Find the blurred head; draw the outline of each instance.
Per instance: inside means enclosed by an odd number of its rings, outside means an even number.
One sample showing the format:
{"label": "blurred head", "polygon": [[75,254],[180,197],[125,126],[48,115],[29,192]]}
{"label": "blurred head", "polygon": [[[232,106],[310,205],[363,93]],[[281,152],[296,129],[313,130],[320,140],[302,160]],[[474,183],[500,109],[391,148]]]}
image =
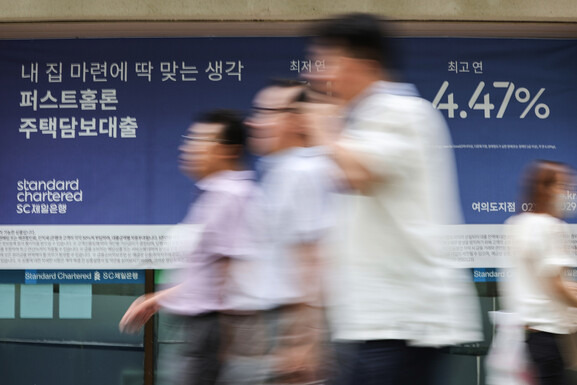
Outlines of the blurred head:
{"label": "blurred head", "polygon": [[391,35],[385,28],[385,23],[371,14],[354,13],[327,20],[318,25],[312,32],[313,37],[309,46],[309,55],[312,60],[324,60],[326,70],[307,76],[314,88],[322,88],[319,83],[328,83],[331,92],[338,98],[349,101],[361,92],[374,81],[384,79],[391,79],[397,68],[398,55],[394,51]]}
{"label": "blurred head", "polygon": [[291,80],[277,80],[258,92],[254,99],[251,114],[246,122],[250,132],[249,139],[249,146],[256,155],[267,155],[290,147],[302,145],[300,141],[303,128],[298,116],[299,108],[299,102],[302,98],[306,88],[305,82]]}
{"label": "blurred head", "polygon": [[241,168],[241,161],[246,142],[246,129],[241,115],[235,111],[222,109],[208,112],[201,115],[188,129],[179,148],[180,152],[179,163],[181,171],[190,177],[197,180],[219,171]]}
{"label": "blurred head", "polygon": [[558,162],[546,160],[537,160],[528,166],[522,181],[523,197],[523,202],[534,204],[534,212],[539,213],[546,213],[558,217],[564,217],[564,204],[569,191],[570,193],[573,188],[573,174],[572,170],[568,165]]}

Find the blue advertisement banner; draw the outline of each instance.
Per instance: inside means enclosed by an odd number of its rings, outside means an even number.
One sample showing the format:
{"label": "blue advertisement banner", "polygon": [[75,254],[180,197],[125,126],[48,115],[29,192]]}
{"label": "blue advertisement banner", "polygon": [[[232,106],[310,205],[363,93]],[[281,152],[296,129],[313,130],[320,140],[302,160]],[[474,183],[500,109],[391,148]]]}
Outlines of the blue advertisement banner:
{"label": "blue advertisement banner", "polygon": [[33,270],[29,270],[14,270],[0,271],[0,284],[144,284],[145,280],[145,270]]}
{"label": "blue advertisement banner", "polygon": [[[509,280],[516,273],[514,269],[492,268],[472,268],[473,277],[473,281],[478,283],[495,282],[501,282]],[[577,281],[577,268],[570,268],[565,270],[564,275],[565,279],[572,281]]]}
{"label": "blue advertisement banner", "polygon": [[[230,38],[97,39],[0,41],[0,128],[0,225],[171,225],[181,220],[194,194],[192,182],[178,172],[177,157],[181,135],[198,112],[213,108],[235,108],[248,111],[254,94],[273,77],[295,78],[307,72],[323,72],[323,60],[309,61],[305,55],[306,39],[294,37],[240,37]],[[415,83],[421,94],[443,113],[450,128],[457,165],[462,208],[466,224],[499,225],[516,212],[532,210],[529,203],[517,201],[518,180],[524,166],[536,158],[564,161],[576,166],[577,110],[573,105],[577,97],[577,40],[442,38],[398,38],[403,51],[404,80]]]}
{"label": "blue advertisement banner", "polygon": [[490,268],[474,268],[473,271],[473,281],[478,283],[493,282],[498,282],[506,280],[510,275],[510,271],[506,271],[502,269]]}
{"label": "blue advertisement banner", "polygon": [[[530,204],[518,201],[518,182],[524,166],[534,159],[549,159],[563,161],[576,166],[577,157],[573,148],[577,140],[575,126],[577,112],[573,105],[577,92],[577,72],[573,70],[577,64],[577,40],[495,39],[448,39],[408,39],[407,50],[408,77],[417,84],[422,94],[443,112],[451,130],[457,163],[463,211],[467,224],[500,224],[516,211],[532,211]],[[575,213],[575,206],[566,209]]]}

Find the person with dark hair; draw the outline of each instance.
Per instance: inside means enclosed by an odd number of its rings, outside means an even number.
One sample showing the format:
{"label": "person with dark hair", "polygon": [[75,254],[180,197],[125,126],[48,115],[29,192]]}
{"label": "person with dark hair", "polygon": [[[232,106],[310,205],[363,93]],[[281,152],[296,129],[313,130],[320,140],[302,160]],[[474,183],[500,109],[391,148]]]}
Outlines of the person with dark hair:
{"label": "person with dark hair", "polygon": [[543,385],[566,384],[564,369],[575,363],[563,356],[565,338],[576,331],[577,311],[577,295],[573,283],[568,280],[565,274],[567,269],[576,266],[576,261],[570,254],[570,234],[566,223],[561,219],[573,208],[567,205],[568,197],[573,194],[574,176],[570,167],[562,163],[544,160],[532,162],[522,177],[522,203],[527,203],[533,207],[533,211],[520,213],[506,220],[506,231],[509,247],[509,257],[513,272],[508,281],[502,283],[506,309],[513,312],[526,330],[526,344],[530,363],[534,367],[532,371],[537,384]]}
{"label": "person with dark hair", "polygon": [[262,291],[267,307],[266,311],[275,331],[271,337],[271,367],[268,383],[312,384],[322,380],[321,365],[322,349],[324,334],[320,243],[330,224],[328,199],[331,188],[330,170],[332,165],[319,148],[310,147],[307,119],[307,87],[303,81],[277,80],[258,92],[253,101],[252,113],[247,120],[250,131],[249,141],[251,149],[260,156],[257,166],[262,175],[259,185],[261,192],[260,199],[255,200],[253,220],[253,232],[256,236],[255,249],[263,263],[264,279]]}
{"label": "person with dark hair", "polygon": [[325,71],[307,76],[314,88],[328,91],[342,106],[344,128],[335,141],[331,128],[318,124],[312,126],[311,135],[315,144],[322,147],[341,171],[343,187],[337,195],[335,205],[335,228],[330,255],[335,269],[328,307],[337,353],[337,384],[371,384],[412,385],[433,383],[442,357],[441,346],[481,340],[478,303],[470,277],[453,267],[447,254],[443,253],[440,240],[445,224],[459,224],[460,218],[455,168],[448,129],[440,113],[427,101],[421,98],[413,85],[399,82],[399,58],[393,38],[384,29],[387,25],[375,16],[366,14],[350,14],[324,21],[313,31],[308,50],[311,60],[325,62]]}
{"label": "person with dark hair", "polygon": [[[173,236],[174,245],[170,245],[184,260],[184,267],[180,269],[174,286],[139,298],[131,305],[120,322],[120,329],[125,332],[136,332],[159,310],[165,310],[174,340],[184,342],[166,347],[160,358],[158,383],[176,385],[200,384],[204,385],[215,384],[219,375],[221,346],[220,312],[231,307],[227,297],[230,266],[236,261],[246,258],[249,250],[245,209],[254,192],[253,172],[245,170],[242,157],[247,135],[242,116],[231,110],[214,110],[201,115],[189,128],[180,147],[180,168],[183,173],[194,180],[201,193],[191,205],[187,214]],[[195,236],[187,225],[203,225],[202,232],[193,246],[189,240]]]}

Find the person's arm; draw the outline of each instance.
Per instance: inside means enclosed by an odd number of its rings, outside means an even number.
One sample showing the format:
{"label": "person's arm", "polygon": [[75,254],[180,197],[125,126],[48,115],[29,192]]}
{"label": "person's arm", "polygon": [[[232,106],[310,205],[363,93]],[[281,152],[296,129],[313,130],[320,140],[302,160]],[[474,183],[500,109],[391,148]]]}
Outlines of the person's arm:
{"label": "person's arm", "polygon": [[220,282],[218,282],[219,289],[218,293],[219,301],[221,305],[225,304],[227,300],[227,296],[229,293],[229,289],[231,278],[231,262],[232,264],[231,258],[223,255],[217,263],[219,272]]}
{"label": "person's arm", "polygon": [[283,323],[281,342],[277,347],[278,361],[276,369],[285,375],[293,376],[303,382],[312,381],[316,372],[320,367],[321,352],[324,333],[324,314],[322,289],[324,272],[321,254],[321,241],[330,223],[327,202],[330,186],[329,182],[326,178],[326,170],[331,168],[329,164],[319,159],[311,158],[307,167],[298,169],[284,180],[288,182],[287,188],[291,192],[292,206],[291,225],[293,240],[290,250],[294,271],[288,272],[292,276],[300,294],[298,302],[290,306],[290,310],[284,314],[287,318]]}
{"label": "person's arm", "polygon": [[550,285],[553,291],[554,295],[565,303],[569,306],[577,308],[577,283],[564,280],[563,276],[567,268],[563,268],[560,273],[561,274],[556,275],[550,279]]}
{"label": "person's arm", "polygon": [[[546,278],[550,289],[555,297],[567,305],[573,307],[577,307],[577,283],[570,281],[565,278],[570,267],[574,262],[569,253],[570,248],[569,239],[569,234],[566,223],[559,222],[548,227],[544,232],[543,240],[548,247],[542,246],[544,253],[544,258],[539,259],[539,274]],[[540,237],[535,236],[526,243],[532,242]],[[539,250],[539,244],[533,246],[533,250]]]}
{"label": "person's arm", "polygon": [[160,300],[180,289],[178,285],[171,288],[141,296],[134,301],[123,316],[119,324],[120,331],[124,333],[137,333],[153,315],[157,313],[160,308]]}
{"label": "person's arm", "polygon": [[328,154],[340,169],[349,187],[354,190],[365,192],[378,177],[371,172],[370,169],[365,166],[366,162],[361,153],[350,150],[339,144],[338,140],[340,136],[342,122],[342,118],[337,118],[340,114],[339,110],[339,106],[324,104],[308,103],[306,109],[308,128],[310,136],[311,145],[316,146],[321,146],[327,149]]}
{"label": "person's arm", "polygon": [[[126,333],[137,333],[153,315],[157,313],[161,307],[161,300],[172,295],[181,289],[182,283],[170,288],[141,296],[134,301],[123,316],[119,324],[120,331]],[[219,283],[219,299],[222,303],[225,299],[228,281],[228,277],[230,273],[230,258],[226,257],[222,257],[218,262],[219,275],[222,279]]]}
{"label": "person's arm", "polygon": [[322,290],[318,242],[307,242],[295,246],[293,250],[295,258],[298,263],[298,270],[299,284],[304,293],[302,300],[297,304],[293,305],[292,314],[288,315],[290,324],[285,320],[282,339],[283,343],[276,347],[277,362],[276,370],[284,376],[297,378],[303,381],[313,381],[316,377],[316,373],[321,368],[323,335],[324,329],[324,312],[322,304]]}
{"label": "person's arm", "polygon": [[304,296],[303,303],[316,306],[321,306],[322,302],[322,288],[321,277],[320,248],[317,241],[315,241],[300,243],[294,247],[294,251],[298,265],[299,284],[305,294]]}
{"label": "person's arm", "polygon": [[381,180],[381,177],[372,172],[366,165],[367,160],[364,159],[362,154],[345,148],[337,142],[336,142],[328,146],[330,155],[340,169],[348,185],[352,190],[356,190],[364,194],[368,192],[373,184]]}

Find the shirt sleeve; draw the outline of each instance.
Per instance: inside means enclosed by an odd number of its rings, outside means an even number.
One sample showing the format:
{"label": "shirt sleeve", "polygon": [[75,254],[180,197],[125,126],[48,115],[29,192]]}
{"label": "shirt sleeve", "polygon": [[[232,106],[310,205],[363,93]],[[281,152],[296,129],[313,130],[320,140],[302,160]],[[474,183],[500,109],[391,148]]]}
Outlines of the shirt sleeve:
{"label": "shirt sleeve", "polygon": [[216,256],[224,256],[234,258],[245,258],[249,252],[246,216],[246,204],[248,196],[225,191],[211,192],[215,195],[210,205],[210,214],[204,229],[203,235],[207,251]]}
{"label": "shirt sleeve", "polygon": [[550,224],[547,229],[543,232],[542,249],[543,253],[543,257],[537,259],[537,264],[538,274],[542,276],[555,276],[560,274],[564,268],[576,266],[574,260],[570,257],[569,250],[569,234],[565,223],[560,221],[557,223]]}
{"label": "shirt sleeve", "polygon": [[323,162],[317,162],[309,167],[298,171],[298,174],[294,181],[292,199],[295,241],[303,243],[318,241],[326,232],[330,225],[329,210],[328,210],[331,186],[329,168],[324,166]]}
{"label": "shirt sleeve", "polygon": [[396,177],[407,175],[407,170],[425,161],[424,146],[427,145],[426,136],[423,130],[428,126],[439,123],[437,119],[431,119],[430,109],[417,98],[386,95],[377,95],[357,111],[353,115],[350,123],[340,142],[343,147],[360,154],[360,159],[373,174],[386,178]]}

